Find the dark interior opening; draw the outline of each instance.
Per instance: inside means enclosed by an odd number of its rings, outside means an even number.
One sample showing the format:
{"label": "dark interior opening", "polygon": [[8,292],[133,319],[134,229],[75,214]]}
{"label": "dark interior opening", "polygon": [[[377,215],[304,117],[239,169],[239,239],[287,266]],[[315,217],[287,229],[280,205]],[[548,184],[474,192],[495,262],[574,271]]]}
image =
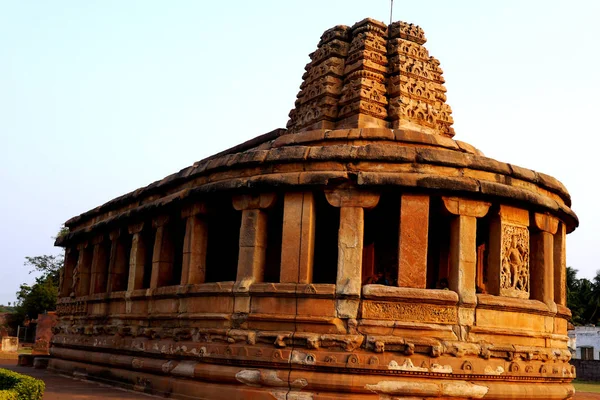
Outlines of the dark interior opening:
{"label": "dark interior opening", "polygon": [[234,281],[236,280],[239,251],[239,239],[241,223],[241,212],[234,209],[230,198],[223,198],[218,201],[214,201],[214,205],[211,212],[207,216],[207,221],[208,235],[207,241],[206,276],[205,282],[215,282]]}
{"label": "dark interior opening", "polygon": [[363,257],[362,274],[363,284],[379,284],[393,286],[398,286],[398,257],[400,210],[400,195],[393,193],[383,193],[377,206],[369,210],[365,210],[364,219]]}
{"label": "dark interior opening", "polygon": [[280,279],[280,271],[282,244],[283,222],[284,207],[283,196],[278,196],[278,200],[274,206],[266,210],[267,216],[267,236],[266,259],[264,282],[275,283],[279,283]]}
{"label": "dark interior opening", "polygon": [[488,258],[490,238],[490,222],[488,217],[487,217],[477,219],[476,242],[477,255],[476,274],[476,293],[487,293],[488,271]]}
{"label": "dark interior opening", "polygon": [[340,212],[339,208],[334,207],[329,204],[326,199],[324,193],[315,193],[315,239],[313,277],[313,283],[324,283],[335,284],[337,276],[338,242],[338,234],[340,222]]}
{"label": "dark interior opening", "polygon": [[129,274],[129,261],[132,243],[132,236],[126,230],[119,235],[115,262],[114,266],[112,288],[112,292],[122,291],[126,291],[127,289]]}
{"label": "dark interior opening", "polygon": [[93,289],[94,293],[107,293],[108,273],[110,256],[111,252],[111,248],[112,244],[108,237],[105,237],[103,241],[99,244],[100,248],[97,254],[99,258],[97,267],[96,276],[95,286]]}
{"label": "dark interior opening", "polygon": [[449,286],[449,276],[450,230],[451,217],[445,212],[441,199],[432,197],[430,205],[428,241],[427,270],[427,288],[432,289],[443,289]]}

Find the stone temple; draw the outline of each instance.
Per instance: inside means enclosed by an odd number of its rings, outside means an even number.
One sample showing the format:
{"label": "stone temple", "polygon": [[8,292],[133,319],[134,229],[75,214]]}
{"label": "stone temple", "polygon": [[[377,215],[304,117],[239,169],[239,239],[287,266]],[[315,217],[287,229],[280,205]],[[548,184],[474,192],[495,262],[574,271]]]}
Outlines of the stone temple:
{"label": "stone temple", "polygon": [[428,54],[422,28],[401,21],[388,25],[366,18],[352,26],[337,26],[324,33],[307,67],[287,128],[266,133],[66,221],[71,232],[56,242],[67,250],[49,365],[52,369],[148,393],[186,399],[276,399],[280,400],[387,399],[571,399],[575,370],[570,365],[567,331],[565,236],[579,225],[567,190],[559,181],[545,174],[491,159],[472,146],[455,139],[439,61]]}

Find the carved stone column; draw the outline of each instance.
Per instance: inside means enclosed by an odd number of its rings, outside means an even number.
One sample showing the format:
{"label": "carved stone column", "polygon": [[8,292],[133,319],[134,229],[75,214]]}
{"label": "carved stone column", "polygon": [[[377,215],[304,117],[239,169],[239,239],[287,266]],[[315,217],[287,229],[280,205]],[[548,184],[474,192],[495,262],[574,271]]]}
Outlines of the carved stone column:
{"label": "carved stone column", "polygon": [[154,246],[153,250],[152,271],[150,283],[150,288],[153,289],[167,285],[170,281],[173,268],[173,253],[174,251],[171,239],[170,241],[167,225],[170,221],[169,216],[160,216],[153,219],[152,223],[154,228],[156,229]]}
{"label": "carved stone column", "polygon": [[238,265],[236,282],[234,286],[234,294],[235,298],[234,309],[235,313],[246,313],[250,311],[249,292],[250,285],[255,282],[260,282],[264,281],[267,238],[267,215],[264,210],[273,206],[276,201],[276,194],[261,194],[257,195],[241,195],[233,197],[233,205],[235,209],[242,212],[242,219],[240,231]]}
{"label": "carved stone column", "polygon": [[78,260],[79,256],[77,251],[71,247],[67,247],[65,251],[64,266],[60,273],[59,297],[67,297],[72,294],[73,278],[74,271],[77,265]]}
{"label": "carved stone column", "polygon": [[281,267],[280,274],[280,282],[285,283],[312,283],[313,273],[315,226],[315,208],[314,197],[311,192],[305,192],[303,193],[286,193],[284,200],[284,210],[282,240]]}
{"label": "carved stone column", "polygon": [[352,189],[339,189],[325,192],[327,200],[332,206],[340,208],[340,225],[338,235],[338,260],[336,286],[337,304],[337,313],[339,318],[356,318],[357,316],[362,284],[362,267],[364,224],[364,208],[374,208],[379,202],[379,194],[364,192]]}
{"label": "carved stone column", "polygon": [[400,287],[421,288],[426,288],[427,282],[427,258],[428,242],[429,220],[429,210],[430,200],[429,196],[417,195],[402,195],[400,207],[400,221],[398,255],[398,284]]}
{"label": "carved stone column", "polygon": [[[129,262],[128,257],[130,249],[125,246],[123,239],[123,234],[120,229],[113,231],[109,234],[111,242],[111,247],[108,271],[108,292],[115,292],[127,290],[128,280],[128,266]],[[124,233],[126,236],[127,232]]]}
{"label": "carved stone column", "polygon": [[476,276],[476,241],[477,219],[485,216],[489,209],[490,203],[444,196],[443,200],[446,210],[451,214],[455,216],[451,222],[450,255],[450,265],[449,288],[459,294],[459,300],[462,305],[475,305],[477,301],[475,284]]}
{"label": "carved stone column", "polygon": [[87,241],[78,245],[79,257],[73,273],[73,293],[75,297],[86,296],[90,293],[91,275],[92,252]]}
{"label": "carved stone column", "polygon": [[206,212],[206,208],[204,204],[195,204],[186,208],[182,212],[182,218],[186,219],[186,224],[184,240],[181,285],[205,283],[206,267],[207,237],[207,224],[203,216]]}
{"label": "carved stone column", "polygon": [[131,291],[143,288],[144,276],[144,268],[146,261],[146,246],[151,244],[145,244],[141,233],[145,224],[142,222],[129,226],[128,231],[132,236],[132,241],[129,262],[129,277],[127,290]]}
{"label": "carved stone column", "polygon": [[91,268],[91,275],[90,294],[101,293],[106,292],[107,286],[108,259],[109,255],[107,249],[106,251],[105,235],[99,235],[92,239],[93,249],[93,254]]}
{"label": "carved stone column", "polygon": [[568,304],[566,300],[567,296],[566,289],[567,291],[566,272],[566,228],[564,223],[560,223],[554,238],[554,298],[555,303],[565,306]]}
{"label": "carved stone column", "polygon": [[490,236],[488,264],[488,280],[487,287],[490,294],[508,297],[514,297],[528,299],[530,295],[530,282],[529,211],[510,206],[501,205],[498,210],[498,214],[493,216],[490,225]]}
{"label": "carved stone column", "polygon": [[555,271],[554,256],[554,237],[558,228],[558,219],[546,214],[533,213],[532,218],[532,222],[536,230],[532,235],[531,242],[531,277],[532,281],[531,288],[531,298],[544,302],[552,312],[556,312],[557,307],[554,301],[554,275]]}

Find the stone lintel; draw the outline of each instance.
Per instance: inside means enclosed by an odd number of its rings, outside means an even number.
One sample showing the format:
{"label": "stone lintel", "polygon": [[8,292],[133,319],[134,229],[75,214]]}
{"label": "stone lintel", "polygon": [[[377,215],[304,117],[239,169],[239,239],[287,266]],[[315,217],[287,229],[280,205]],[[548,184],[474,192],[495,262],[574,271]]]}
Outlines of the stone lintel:
{"label": "stone lintel", "polygon": [[547,232],[553,235],[557,232],[558,228],[558,224],[559,220],[556,218],[547,214],[534,213],[532,218],[534,226],[538,229],[542,231]]}
{"label": "stone lintel", "polygon": [[482,201],[466,199],[455,197],[442,197],[444,205],[447,211],[452,214],[455,215],[467,216],[479,218],[484,217],[488,213],[491,203]]}
{"label": "stone lintel", "polygon": [[277,198],[276,193],[261,193],[259,194],[251,194],[237,195],[232,197],[233,205],[236,210],[241,211],[255,209],[266,209],[270,208],[276,204]]}
{"label": "stone lintel", "polygon": [[326,190],[325,192],[326,198],[330,205],[340,208],[349,207],[357,207],[370,209],[376,207],[379,201],[380,195],[377,193],[363,191],[351,188],[344,189]]}

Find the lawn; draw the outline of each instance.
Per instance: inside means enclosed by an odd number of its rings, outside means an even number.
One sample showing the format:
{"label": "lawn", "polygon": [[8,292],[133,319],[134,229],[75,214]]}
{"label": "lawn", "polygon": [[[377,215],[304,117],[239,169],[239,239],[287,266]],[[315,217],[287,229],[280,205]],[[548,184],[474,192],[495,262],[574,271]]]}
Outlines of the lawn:
{"label": "lawn", "polygon": [[600,393],[600,382],[584,381],[579,381],[577,380],[573,382],[576,392],[589,393]]}

